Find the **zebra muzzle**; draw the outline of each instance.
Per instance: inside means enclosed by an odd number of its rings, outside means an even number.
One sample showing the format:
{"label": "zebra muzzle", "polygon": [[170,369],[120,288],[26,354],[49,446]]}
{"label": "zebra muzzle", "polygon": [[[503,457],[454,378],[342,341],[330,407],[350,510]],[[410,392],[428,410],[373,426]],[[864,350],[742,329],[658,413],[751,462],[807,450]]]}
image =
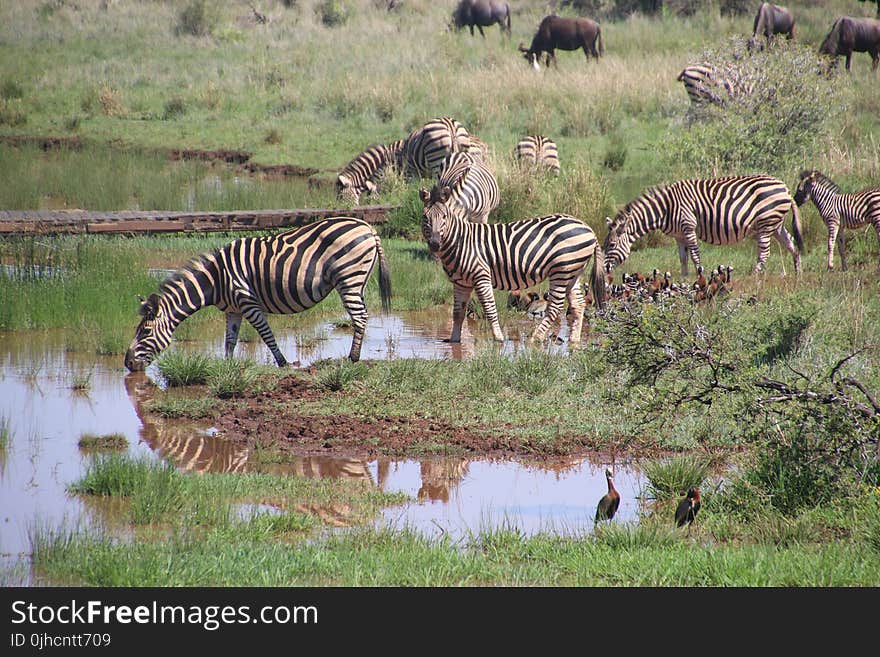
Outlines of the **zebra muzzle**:
{"label": "zebra muzzle", "polygon": [[128,349],[125,354],[124,363],[125,367],[131,372],[143,371],[145,369],[143,361],[139,360],[134,357],[134,353],[132,349]]}

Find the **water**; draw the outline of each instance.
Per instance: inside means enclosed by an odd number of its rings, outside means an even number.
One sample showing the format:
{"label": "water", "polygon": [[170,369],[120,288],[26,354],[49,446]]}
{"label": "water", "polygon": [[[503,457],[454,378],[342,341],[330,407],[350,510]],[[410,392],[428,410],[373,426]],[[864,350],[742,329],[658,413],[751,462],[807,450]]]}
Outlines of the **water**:
{"label": "water", "polygon": [[[591,529],[596,504],[606,491],[604,469],[611,461],[600,458],[536,463],[457,459],[371,460],[319,457],[292,457],[288,462],[257,468],[248,462],[249,451],[217,436],[210,425],[196,422],[162,421],[143,412],[150,385],[145,374],[128,375],[119,356],[103,357],[66,351],[62,336],[51,333],[0,334],[0,425],[8,434],[8,447],[0,452],[0,564],[9,573],[27,563],[30,550],[28,532],[36,527],[107,525],[124,531],[117,508],[100,500],[69,495],[66,487],[81,477],[90,457],[77,446],[81,435],[120,433],[128,440],[127,453],[135,457],[166,458],[185,472],[256,470],[294,476],[359,478],[384,491],[404,491],[416,501],[385,510],[376,523],[399,528],[407,527],[431,536],[450,535],[460,539],[489,528],[514,527],[523,532],[578,532]],[[490,339],[479,325],[469,322],[460,345],[443,342],[452,326],[447,311],[371,317],[368,325],[362,357],[468,358],[478,343]],[[278,331],[279,343],[288,358],[305,365],[320,359],[346,357],[351,344],[351,330],[321,321],[308,330]],[[615,483],[623,498],[616,522],[637,519],[641,472],[631,464],[615,463]],[[501,349],[515,352],[534,322],[506,324],[505,331],[513,337]],[[270,363],[268,351],[260,340],[239,346],[241,353]],[[221,338],[206,344],[194,343],[187,347],[222,354]],[[320,512],[330,524],[346,524],[330,509]],[[306,345],[302,336],[310,332],[322,338]],[[77,391],[73,383],[88,381],[87,391]]]}

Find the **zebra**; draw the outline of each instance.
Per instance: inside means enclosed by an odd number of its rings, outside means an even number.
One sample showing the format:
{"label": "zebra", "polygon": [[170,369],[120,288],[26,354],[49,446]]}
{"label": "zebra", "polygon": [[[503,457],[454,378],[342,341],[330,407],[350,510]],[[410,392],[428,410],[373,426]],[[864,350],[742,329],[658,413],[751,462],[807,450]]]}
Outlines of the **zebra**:
{"label": "zebra", "polygon": [[377,232],[365,221],[349,217],[333,217],[272,236],[240,238],[214,251],[200,255],[175,272],[161,284],[159,293],[150,295],[140,306],[141,319],[132,342],[125,355],[124,364],[131,371],[143,370],[170,342],[174,331],[180,322],[203,307],[213,305],[226,314],[225,355],[231,359],[243,318],[253,325],[281,368],[287,363],[265,318],[265,313],[292,314],[308,309],[323,300],[333,288],[337,290],[353,324],[353,339],[349,355],[350,360],[358,361],[368,315],[364,300],[364,290],[377,260],[379,264],[379,285],[383,308],[388,311],[391,295],[390,277],[384,252]]}
{"label": "zebra", "polygon": [[360,202],[361,195],[365,193],[375,195],[378,190],[376,180],[387,167],[396,165],[404,145],[404,140],[398,140],[387,145],[381,144],[370,146],[349,162],[337,176],[335,184],[338,200],[350,202],[356,205]]}
{"label": "zebra", "polygon": [[405,140],[397,155],[397,163],[407,176],[420,177],[433,177],[438,174],[445,157],[451,153],[470,150],[480,145],[472,142],[470,134],[464,126],[454,118],[444,117],[431,120],[422,127],[412,132]]}
{"label": "zebra", "polygon": [[558,175],[561,170],[559,159],[557,146],[554,141],[546,137],[539,135],[530,135],[522,138],[517,144],[514,149],[514,158],[522,162],[527,162],[536,165],[540,165],[548,168],[554,173]]}
{"label": "zebra", "polygon": [[842,193],[841,188],[823,174],[815,170],[807,170],[800,173],[800,180],[794,196],[795,203],[800,207],[810,197],[817,208],[828,229],[827,256],[827,268],[833,269],[833,250],[837,240],[842,269],[846,271],[845,240],[840,228],[853,229],[872,223],[880,241],[880,187],[869,188],[853,193]]}
{"label": "zebra", "polygon": [[[686,66],[677,77],[678,81],[682,82],[693,106],[703,106],[709,104],[714,104],[724,107],[734,94],[733,84],[727,79],[719,78],[715,70],[707,63]],[[727,101],[721,95],[722,90],[727,92]]]}
{"label": "zebra", "polygon": [[482,157],[471,153],[459,152],[448,155],[443,163],[437,185],[438,188],[450,190],[447,202],[456,205],[463,218],[476,223],[486,223],[490,212],[499,206],[500,192],[495,176],[483,162]]}
{"label": "zebra", "polygon": [[[800,273],[800,254],[804,250],[798,208],[784,182],[765,174],[707,179],[685,180],[648,190],[621,209],[613,220],[606,218],[610,230],[603,245],[606,268],[609,273],[629,256],[632,244],[640,237],[653,230],[659,230],[677,240],[682,276],[688,276],[688,253],[696,268],[700,266],[699,240],[712,244],[730,244],[738,242],[750,235],[757,236],[758,256],[755,272],[762,271],[769,255],[772,236],[793,255],[796,272]],[[792,225],[795,245],[782,223],[789,210],[794,214]]]}
{"label": "zebra", "polygon": [[504,341],[492,289],[523,290],[549,279],[549,306],[545,315],[532,334],[531,341],[542,341],[561,314],[563,303],[567,298],[571,312],[569,343],[573,345],[580,342],[585,303],[580,277],[592,255],[591,287],[598,306],[604,309],[605,285],[601,251],[596,235],[588,225],[576,217],[558,213],[502,224],[469,223],[448,203],[449,187],[431,189],[420,189],[420,196],[424,204],[422,233],[431,253],[439,259],[454,288],[453,327],[449,342],[460,343],[462,327],[471,294],[474,290],[482,306],[484,318],[490,322],[495,341]]}

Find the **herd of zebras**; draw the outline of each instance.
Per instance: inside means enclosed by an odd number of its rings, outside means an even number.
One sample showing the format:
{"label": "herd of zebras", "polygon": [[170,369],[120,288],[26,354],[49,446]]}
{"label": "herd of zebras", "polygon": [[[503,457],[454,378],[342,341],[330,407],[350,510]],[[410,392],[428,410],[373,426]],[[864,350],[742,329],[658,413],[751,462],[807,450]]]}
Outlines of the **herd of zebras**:
{"label": "herd of zebras", "polygon": [[[689,259],[701,270],[699,242],[727,246],[754,235],[759,246],[755,271],[763,271],[774,238],[792,255],[796,272],[801,272],[802,232],[798,207],[811,198],[828,228],[827,265],[832,268],[835,242],[846,267],[842,228],[852,229],[871,224],[880,240],[880,187],[847,194],[819,171],[802,171],[794,197],[782,180],[763,174],[679,181],[646,190],[607,221],[608,232],[603,244],[585,220],[559,212],[508,223],[489,223],[488,218],[501,199],[487,144],[450,116],[429,121],[403,139],[365,149],[336,176],[338,197],[357,204],[364,194],[376,195],[384,172],[393,168],[408,178],[437,178],[432,188],[419,190],[424,209],[421,232],[432,255],[439,261],[453,286],[453,324],[450,342],[459,342],[471,295],[475,293],[495,340],[504,340],[493,290],[523,291],[548,281],[545,311],[530,339],[541,343],[555,324],[569,318],[569,344],[579,343],[587,299],[580,279],[592,258],[588,298],[600,309],[606,301],[606,275],[627,259],[634,242],[651,231],[660,231],[676,239],[683,277],[687,275]],[[383,308],[389,308],[392,280],[379,236],[367,222],[349,217],[335,217],[277,235],[240,238],[211,253],[202,254],[174,273],[140,307],[141,320],[124,360],[128,370],[141,370],[169,345],[178,324],[201,308],[213,305],[226,314],[226,355],[231,358],[243,318],[253,325],[280,367],[287,363],[265,318],[266,313],[295,314],[316,305],[335,289],[352,321],[353,337],[349,358],[358,361],[367,320],[364,290],[377,263]],[[542,135],[525,136],[514,148],[515,159],[560,174],[559,154],[555,143]],[[792,212],[791,235],[782,222]]]}

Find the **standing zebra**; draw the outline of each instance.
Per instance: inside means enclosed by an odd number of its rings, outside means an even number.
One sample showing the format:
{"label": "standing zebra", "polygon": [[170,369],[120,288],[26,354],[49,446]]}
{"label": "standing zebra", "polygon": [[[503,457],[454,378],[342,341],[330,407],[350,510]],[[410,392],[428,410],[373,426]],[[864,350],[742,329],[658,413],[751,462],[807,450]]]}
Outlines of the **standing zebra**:
{"label": "standing zebra", "polygon": [[591,285],[596,303],[604,308],[605,286],[601,250],[594,232],[581,220],[565,214],[552,214],[505,224],[479,224],[466,221],[454,207],[444,202],[448,188],[439,189],[435,186],[432,190],[422,189],[419,193],[425,206],[422,223],[422,233],[432,254],[438,257],[454,288],[453,327],[449,342],[460,342],[462,327],[471,293],[475,291],[482,307],[484,317],[491,323],[494,340],[503,341],[493,289],[518,290],[529,288],[549,279],[549,308],[531,336],[531,341],[542,341],[557,318],[561,320],[563,303],[568,299],[571,320],[569,342],[574,345],[580,342],[585,302],[580,277],[592,255],[594,261],[591,274]]}
{"label": "standing zebra", "polygon": [[499,206],[500,199],[499,187],[495,178],[480,156],[469,153],[460,152],[448,155],[443,163],[436,188],[441,191],[436,200],[440,202],[454,204],[457,210],[464,219],[477,223],[487,223],[490,212]]}
{"label": "standing zebra", "polygon": [[559,159],[557,146],[554,141],[546,137],[538,135],[530,135],[522,138],[517,144],[514,149],[514,156],[517,160],[546,167],[558,175],[561,169]]}
{"label": "standing zebra", "polygon": [[833,269],[833,248],[839,237],[838,245],[841,261],[842,269],[846,270],[845,239],[841,228],[854,229],[868,224],[872,224],[880,241],[880,187],[870,188],[854,193],[843,193],[839,187],[822,173],[814,170],[800,172],[800,181],[794,196],[795,203],[801,207],[808,197],[812,199],[828,229],[827,256],[827,267]]}
{"label": "standing zebra", "polygon": [[159,294],[152,294],[140,307],[141,320],[123,362],[130,371],[142,370],[170,343],[172,334],[180,322],[203,307],[213,305],[226,314],[225,354],[230,359],[237,341],[242,317],[252,324],[273,355],[278,366],[287,365],[265,317],[265,313],[290,314],[297,313],[316,305],[336,288],[353,324],[353,340],[349,356],[352,361],[358,361],[368,315],[364,301],[364,289],[378,259],[379,265],[379,284],[384,310],[389,307],[391,293],[389,272],[379,236],[369,224],[357,218],[337,217],[322,220],[297,229],[266,237],[247,237],[236,240],[217,250],[198,256],[173,274],[161,285]]}
{"label": "standing zebra", "polygon": [[[769,255],[772,236],[794,256],[795,271],[800,272],[800,254],[803,250],[799,211],[784,182],[766,175],[750,175],[710,179],[680,181],[646,191],[619,211],[613,222],[607,218],[609,232],[603,245],[607,268],[609,272],[629,256],[632,244],[640,237],[655,229],[675,238],[678,244],[682,276],[688,276],[688,253],[696,268],[700,266],[699,240],[715,245],[736,243],[750,235],[757,235],[758,257],[755,271],[762,271]],[[796,247],[782,222],[790,209],[793,215],[793,232]]]}
{"label": "standing zebra", "polygon": [[729,80],[723,78],[719,78],[715,70],[705,63],[686,66],[677,77],[678,81],[682,82],[693,106],[700,106],[708,104],[716,104],[723,107],[728,102],[721,95],[721,90],[726,91],[728,101],[733,96],[734,92],[733,86]]}
{"label": "standing zebra", "polygon": [[405,140],[397,156],[400,167],[408,176],[431,177],[437,175],[446,155],[456,152],[468,151],[474,147],[469,133],[463,125],[450,116],[431,120],[421,128],[412,132]]}
{"label": "standing zebra", "polygon": [[362,194],[368,193],[374,196],[377,192],[377,180],[386,167],[395,165],[403,148],[404,140],[399,140],[387,145],[375,145],[367,148],[346,165],[336,178],[336,186],[337,198],[342,201],[349,201],[357,205]]}

